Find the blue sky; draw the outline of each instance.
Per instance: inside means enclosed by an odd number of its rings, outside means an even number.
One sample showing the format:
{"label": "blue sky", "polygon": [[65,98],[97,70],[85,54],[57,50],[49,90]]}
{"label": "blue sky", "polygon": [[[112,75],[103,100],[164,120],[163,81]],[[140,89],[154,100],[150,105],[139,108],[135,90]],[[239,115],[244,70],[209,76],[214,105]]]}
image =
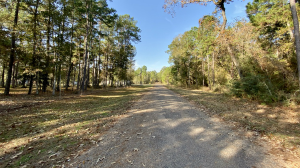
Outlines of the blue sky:
{"label": "blue sky", "polygon": [[[169,55],[164,52],[168,50],[168,46],[177,35],[182,34],[186,31],[191,29],[194,26],[198,26],[198,20],[205,15],[212,14],[216,6],[210,3],[206,6],[202,6],[197,4],[191,4],[184,8],[179,7],[175,9],[176,13],[174,16],[165,12],[163,8],[164,0],[113,0],[113,2],[108,1],[109,7],[116,9],[119,15],[128,14],[138,22],[137,26],[142,30],[141,35],[141,42],[136,44],[137,54],[135,58],[136,68],[146,65],[148,71],[156,70],[158,73],[163,66],[169,66],[168,59]],[[233,22],[235,18],[246,18],[245,7],[250,0],[241,1],[241,0],[225,5],[228,23]]]}

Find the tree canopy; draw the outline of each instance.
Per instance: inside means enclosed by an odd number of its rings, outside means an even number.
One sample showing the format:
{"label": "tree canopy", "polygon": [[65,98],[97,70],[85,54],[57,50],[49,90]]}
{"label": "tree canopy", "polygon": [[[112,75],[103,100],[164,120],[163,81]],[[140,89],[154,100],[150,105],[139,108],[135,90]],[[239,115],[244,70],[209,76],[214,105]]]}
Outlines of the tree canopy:
{"label": "tree canopy", "polygon": [[[66,89],[77,84],[78,91],[83,92],[90,86],[97,87],[116,84],[115,81],[121,81],[125,84],[133,80],[133,74],[134,58],[136,51],[134,44],[141,41],[140,33],[141,31],[137,26],[137,21],[132,17],[128,15],[118,15],[116,11],[108,6],[106,0],[13,0],[9,1],[1,2],[2,9],[0,15],[0,23],[2,39],[0,41],[1,64],[3,72],[1,84],[6,86],[5,94],[9,94],[9,90],[10,86],[22,85],[24,87],[29,86],[28,94],[32,94],[33,84],[36,86],[36,94],[38,94],[41,86],[43,93],[50,84],[53,89],[53,95],[57,91],[61,90],[62,83]],[[6,77],[7,81],[3,81]]]}

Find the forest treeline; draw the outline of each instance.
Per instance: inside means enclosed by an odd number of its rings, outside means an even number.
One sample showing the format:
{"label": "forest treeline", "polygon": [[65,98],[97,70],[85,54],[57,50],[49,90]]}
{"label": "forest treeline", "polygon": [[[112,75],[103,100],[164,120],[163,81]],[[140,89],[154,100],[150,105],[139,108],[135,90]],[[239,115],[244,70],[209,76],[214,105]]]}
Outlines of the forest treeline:
{"label": "forest treeline", "polygon": [[[239,19],[232,23],[226,25],[226,18],[225,14],[224,1],[216,1],[221,3],[216,5],[218,11],[222,11],[223,20],[219,21],[218,12],[212,15],[206,15],[199,20],[199,27],[194,27],[184,33],[177,36],[168,47],[169,61],[171,66],[165,67],[159,72],[160,80],[164,83],[190,87],[207,86],[212,90],[225,90],[234,95],[240,97],[246,97],[267,102],[289,101],[294,100],[300,103],[299,94],[299,83],[295,42],[294,33],[295,33],[292,15],[290,5],[288,1],[276,0],[255,0],[247,4],[246,9],[248,19]],[[175,5],[180,2],[173,0],[166,0],[166,5]],[[183,6],[194,1],[185,0],[181,2]],[[297,3],[297,12],[299,15],[299,4]]]}
{"label": "forest treeline", "polygon": [[1,86],[5,88],[5,95],[9,94],[10,87],[28,87],[28,94],[33,93],[33,89],[37,95],[41,91],[46,93],[47,87],[53,89],[53,94],[63,87],[68,90],[71,85],[76,86],[78,91],[82,92],[90,86],[97,88],[97,87],[117,84],[120,85],[129,85],[134,76],[134,57],[136,53],[134,43],[140,42],[141,38],[139,34],[142,31],[136,26],[137,22],[130,15],[118,15],[114,9],[110,8],[105,0],[9,0],[0,2],[1,7],[0,16],[0,42]]}

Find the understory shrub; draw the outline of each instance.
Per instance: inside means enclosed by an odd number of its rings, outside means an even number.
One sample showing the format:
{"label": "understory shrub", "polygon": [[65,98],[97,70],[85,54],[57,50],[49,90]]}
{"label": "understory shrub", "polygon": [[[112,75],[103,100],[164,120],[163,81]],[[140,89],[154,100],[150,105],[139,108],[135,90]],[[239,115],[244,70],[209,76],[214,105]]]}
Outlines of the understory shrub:
{"label": "understory shrub", "polygon": [[250,98],[254,100],[259,100],[264,102],[267,103],[275,102],[279,100],[277,95],[275,91],[277,91],[276,90],[270,81],[264,77],[259,75],[255,76],[247,76],[243,78],[240,80],[236,80],[231,83],[230,90],[231,94],[232,94],[237,97],[245,97]]}

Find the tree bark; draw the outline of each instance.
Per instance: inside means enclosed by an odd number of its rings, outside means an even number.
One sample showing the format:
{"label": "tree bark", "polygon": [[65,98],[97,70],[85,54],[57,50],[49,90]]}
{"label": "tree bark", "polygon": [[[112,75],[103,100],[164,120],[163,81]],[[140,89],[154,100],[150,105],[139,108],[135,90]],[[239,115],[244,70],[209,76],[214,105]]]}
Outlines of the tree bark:
{"label": "tree bark", "polygon": [[87,64],[87,75],[85,83],[86,83],[85,86],[85,90],[87,90],[88,85],[89,87],[90,76],[90,72],[89,59],[90,52],[88,52],[88,56],[87,61],[88,59]]}
{"label": "tree bark", "polygon": [[230,55],[233,62],[238,72],[239,78],[242,79],[243,77],[240,67],[238,59],[235,57],[230,47],[231,46],[227,46],[227,51],[228,49],[229,55]]}
{"label": "tree bark", "polygon": [[211,89],[211,85],[210,72],[210,67],[209,63],[210,65],[209,59],[209,55],[207,55],[207,68],[208,66],[207,71],[207,79],[209,80],[207,80],[210,91]]}
{"label": "tree bark", "polygon": [[12,73],[12,78],[11,85],[12,83],[12,88],[15,88],[15,64],[13,64]]}
{"label": "tree bark", "polygon": [[78,61],[78,71],[77,86],[77,90],[79,94],[80,92],[80,84],[81,80],[80,82],[81,75],[80,77],[81,73],[81,61],[80,54],[79,50],[80,52],[79,48],[81,44],[79,44],[77,54],[78,52],[78,58],[79,56]]}
{"label": "tree bark", "polygon": [[[218,5],[222,12],[223,23],[222,24],[220,32],[222,33],[225,29],[226,28],[227,20],[225,11],[225,7],[224,4],[225,0],[222,0],[215,2],[215,0],[212,1],[217,5]],[[240,68],[238,59],[235,57],[232,51],[232,50],[229,45],[228,45],[227,49],[232,60],[238,72],[240,80],[241,79],[243,78],[242,73]]]}
{"label": "tree bark", "polygon": [[[66,86],[66,90],[68,90],[69,85],[71,76],[71,74],[73,67],[72,57],[73,57],[72,47],[73,41],[73,37],[74,25],[73,27],[74,23],[74,19],[73,10],[72,13],[72,24],[71,31],[71,35],[70,40],[71,38],[70,53],[69,64],[69,68],[67,76]],[[74,2],[73,4],[73,9],[74,7]]]}
{"label": "tree bark", "polygon": [[[36,31],[37,23],[37,19],[39,3],[40,0],[37,0],[36,3],[34,15],[34,21],[33,36],[33,50],[32,61],[32,65],[33,69],[35,68],[36,56],[37,39],[37,29]],[[29,89],[28,94],[31,94],[31,92],[33,84],[33,76],[35,76],[31,74],[30,81],[30,85]],[[37,83],[36,84],[37,86]]]}
{"label": "tree bark", "polygon": [[19,68],[18,70],[19,66],[19,61],[17,61],[17,63],[15,71],[15,76],[14,74],[15,78],[15,86],[18,86],[18,74],[19,70],[18,72]]}
{"label": "tree bark", "polygon": [[202,59],[202,84],[204,87],[205,83],[205,79],[204,66],[204,59]]}
{"label": "tree bark", "polygon": [[51,10],[50,5],[51,7],[51,1],[49,0],[49,5],[48,3],[49,8],[48,10],[49,14],[48,12],[49,17],[48,15],[47,30],[47,43],[46,45],[47,49],[46,62],[45,66],[46,68],[45,72],[43,76],[43,84],[42,91],[45,92],[46,92],[47,87],[48,83],[48,69],[47,69],[50,64],[50,40],[51,26],[50,28],[51,23],[50,14]]}
{"label": "tree bark", "polygon": [[76,76],[76,67],[74,65],[73,71],[74,70],[73,75],[73,79],[72,88],[72,92],[75,84]]}
{"label": "tree bark", "polygon": [[212,60],[212,84],[214,87],[215,83],[215,54],[213,51]]}
{"label": "tree bark", "polygon": [[299,27],[299,23],[297,13],[296,7],[295,0],[290,0],[290,4],[291,10],[294,26],[294,30],[295,44],[296,48],[297,62],[298,74],[299,82],[298,80],[299,84],[299,90],[300,88],[300,40]]}
{"label": "tree bark", "polygon": [[[54,54],[54,62],[53,60],[54,68],[53,76],[52,89],[52,94],[54,97],[55,93],[56,77],[57,65],[56,60],[57,62],[56,57],[56,47],[54,41],[54,29],[52,32],[52,40],[53,38],[52,42]],[[53,24],[53,19],[52,22]],[[53,30],[53,27],[52,28]]]}
{"label": "tree bark", "polygon": [[[54,69],[53,78],[53,82],[52,95],[54,96],[55,95],[55,91],[56,85],[55,87],[56,83],[56,61],[55,59],[54,65]],[[54,55],[56,55],[55,53]]]}
{"label": "tree bark", "polygon": [[81,82],[81,95],[83,91],[84,92],[85,89],[87,69],[88,55],[88,48],[87,43],[88,45],[89,28],[89,6],[87,1],[86,6],[87,10],[86,17],[86,34],[84,38],[85,54],[84,54],[83,71],[83,78]]}
{"label": "tree bark", "polygon": [[[61,91],[61,71],[63,59],[62,57],[63,53],[62,52],[62,48],[64,40],[65,20],[65,18],[63,18],[61,25],[60,33],[61,37],[59,41],[59,52],[61,52],[59,56],[59,64],[58,73],[59,77],[57,81],[57,91]],[[65,3],[63,6],[63,13],[65,16]]]}
{"label": "tree bark", "polygon": [[[57,80],[56,86],[57,84],[56,89],[56,91],[59,91],[61,86],[60,85],[61,80],[60,82],[61,78],[58,77]],[[58,60],[59,63],[58,68],[58,76],[62,75],[61,74],[61,60]]]}
{"label": "tree bark", "polygon": [[93,62],[93,67],[92,80],[92,87],[95,88],[96,86],[96,77],[97,79],[96,72],[96,64],[94,59]]}
{"label": "tree bark", "polygon": [[2,86],[0,87],[4,88],[5,87],[5,83],[4,85],[5,81],[4,77],[5,71],[5,67],[6,69],[5,62],[3,59],[3,63],[2,76],[2,80],[1,84]]}
{"label": "tree bark", "polygon": [[15,11],[14,22],[13,30],[12,34],[11,45],[11,49],[9,65],[7,76],[7,78],[5,88],[4,94],[7,95],[9,95],[11,80],[13,64],[14,64],[15,50],[16,45],[15,47],[16,36],[15,33],[16,33],[16,29],[18,21],[18,17],[19,9],[20,0],[17,0],[17,3]]}
{"label": "tree bark", "polygon": [[221,27],[221,31],[225,30],[227,22],[226,14],[225,11],[224,2],[220,4],[220,8],[222,11],[223,22]]}

